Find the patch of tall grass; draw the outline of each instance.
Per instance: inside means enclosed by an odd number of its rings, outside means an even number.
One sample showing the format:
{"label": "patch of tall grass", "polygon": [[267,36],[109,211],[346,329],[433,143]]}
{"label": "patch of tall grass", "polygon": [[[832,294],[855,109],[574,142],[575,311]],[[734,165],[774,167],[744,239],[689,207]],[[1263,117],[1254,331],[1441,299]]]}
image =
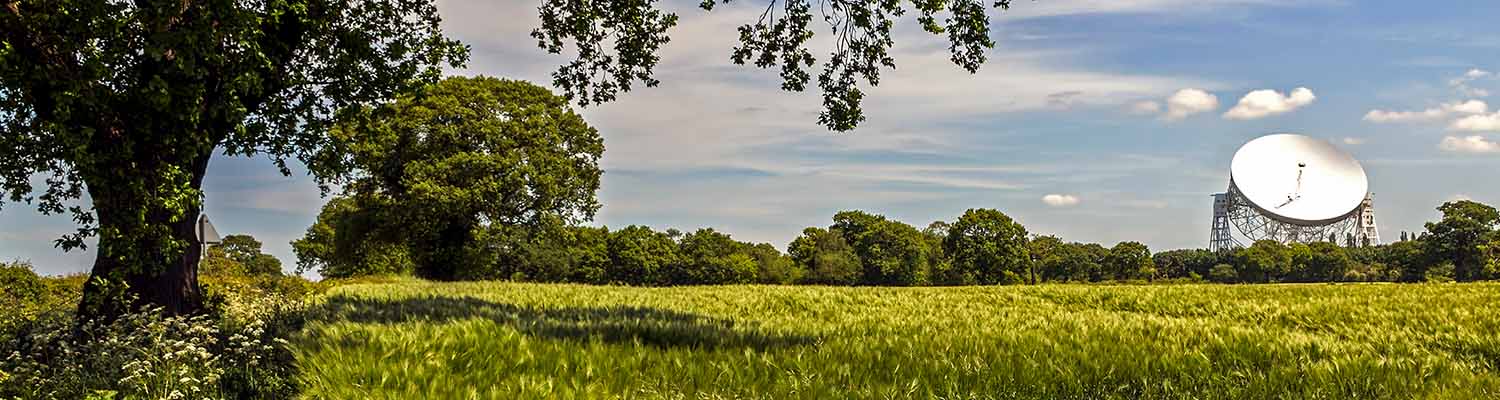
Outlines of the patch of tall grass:
{"label": "patch of tall grass", "polygon": [[292,340],[307,398],[827,398],[1078,399],[1119,398],[1276,399],[1497,398],[1500,385],[1500,284],[1426,285],[1093,286],[1055,285],[1016,287],[904,288],[745,286],[649,288],[499,283],[406,282],[339,286],[311,310],[309,325]]}

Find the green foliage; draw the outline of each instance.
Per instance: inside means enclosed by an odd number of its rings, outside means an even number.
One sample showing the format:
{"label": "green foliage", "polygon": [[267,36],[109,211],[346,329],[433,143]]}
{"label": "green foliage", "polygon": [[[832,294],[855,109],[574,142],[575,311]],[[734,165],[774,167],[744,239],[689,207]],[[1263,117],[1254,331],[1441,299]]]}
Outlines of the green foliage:
{"label": "green foliage", "polygon": [[221,243],[210,248],[218,248],[224,256],[243,266],[243,273],[257,275],[282,275],[281,261],[273,256],[262,252],[262,243],[249,235],[237,234],[224,236]]}
{"label": "green foliage", "polygon": [[47,292],[44,282],[34,271],[30,262],[14,261],[9,262],[0,262],[0,294],[3,294],[3,302],[0,302],[0,308],[12,309],[26,303],[36,302]]}
{"label": "green foliage", "polygon": [[481,237],[476,245],[480,247],[492,247],[497,249],[499,263],[469,262],[474,268],[460,271],[458,279],[506,279],[545,282],[607,283],[611,262],[609,250],[609,232],[604,228],[550,225],[533,227],[525,226],[495,227],[490,228],[491,238]]}
{"label": "green foliage", "polygon": [[805,272],[788,256],[782,253],[774,246],[768,243],[759,243],[745,250],[755,262],[757,267],[756,283],[767,284],[789,284],[800,281]]}
{"label": "green foliage", "polygon": [[1064,244],[1061,239],[1051,235],[1039,235],[1031,238],[1027,243],[1027,252],[1030,259],[1027,265],[1027,283],[1036,284],[1040,282],[1039,272],[1048,260],[1054,256]]}
{"label": "green foliage", "polygon": [[1104,268],[1103,264],[1110,253],[1109,250],[1097,244],[1071,243],[1065,243],[1054,248],[1044,258],[1039,261],[1037,268],[1040,272],[1041,280],[1049,282],[1098,282],[1105,279]]}
{"label": "green foliage", "polygon": [[672,269],[669,274],[674,284],[732,284],[753,282],[757,275],[757,266],[755,261],[747,252],[748,245],[733,240],[729,235],[715,231],[711,228],[704,228],[684,236],[680,242],[679,253],[682,257],[682,263]]}
{"label": "green foliage", "polygon": [[796,264],[806,271],[801,283],[832,285],[851,285],[859,280],[863,268],[859,258],[840,232],[813,227],[809,227],[788,246],[788,254]]}
{"label": "green foliage", "polygon": [[[90,236],[98,236],[98,256],[85,310],[106,314],[119,314],[118,297],[127,291],[138,296],[138,303],[162,305],[169,314],[187,314],[197,309],[198,294],[193,275],[198,253],[190,227],[199,215],[207,164],[217,148],[231,155],[267,154],[288,174],[287,159],[310,161],[329,144],[328,127],[338,110],[352,104],[369,104],[437,78],[444,67],[459,67],[467,57],[467,48],[442,36],[435,4],[425,0],[292,0],[264,2],[95,1],[11,2],[0,16],[0,192],[12,201],[34,201],[43,214],[71,213],[79,228],[57,241],[65,249],[80,248]],[[325,184],[344,172],[313,162],[309,171]],[[33,175],[45,176],[44,187],[33,187]],[[77,204],[87,190],[89,205]]]}
{"label": "green foliage", "polygon": [[1137,280],[1153,278],[1156,271],[1152,254],[1146,245],[1136,242],[1121,242],[1109,250],[1103,265],[1106,274],[1113,280]]}
{"label": "green foliage", "polygon": [[613,281],[631,285],[664,285],[671,281],[668,270],[680,262],[677,252],[677,244],[671,236],[663,232],[657,232],[646,226],[633,225],[611,233],[608,245],[608,251],[611,262],[609,266],[608,274]]}
{"label": "green foliage", "polygon": [[385,222],[382,215],[375,210],[385,206],[380,200],[367,196],[338,196],[330,199],[323,207],[313,225],[309,227],[303,237],[290,243],[298,260],[298,273],[315,269],[324,278],[344,278],[357,276],[410,274],[415,268],[406,245],[392,230],[396,228]]}
{"label": "green foliage", "polygon": [[835,214],[830,231],[838,232],[853,249],[862,263],[863,272],[859,283],[870,285],[908,286],[927,284],[931,250],[923,234],[910,225],[861,211],[844,211]]}
{"label": "green foliage", "polygon": [[1262,240],[1254,243],[1249,247],[1237,253],[1237,258],[1240,276],[1240,281],[1266,283],[1278,281],[1290,271],[1292,261],[1291,250],[1285,245],[1276,241]]}
{"label": "green foliage", "polygon": [[1422,282],[1446,283],[1455,281],[1455,275],[1456,267],[1451,263],[1443,263],[1434,266],[1425,271]]}
{"label": "green foliage", "polygon": [[128,399],[213,398],[291,399],[298,393],[297,370],[285,339],[302,326],[302,300],[323,288],[298,277],[267,275],[205,276],[204,283],[210,293],[211,313],[194,316],[165,317],[155,309],[127,314],[108,322],[93,320],[76,321],[73,313],[84,282],[81,276],[41,278],[49,293],[30,305],[0,310],[0,320],[11,321],[0,325],[0,398],[124,398]]}
{"label": "green foliage", "polygon": [[[816,82],[823,95],[823,109],[818,118],[820,124],[839,132],[852,130],[865,119],[862,107],[864,96],[861,85],[878,86],[882,69],[895,69],[895,61],[889,50],[895,45],[892,32],[899,17],[915,10],[917,23],[927,32],[948,37],[951,62],[973,74],[986,60],[986,52],[994,46],[986,3],[975,0],[901,2],[897,1],[860,2],[840,1],[814,4],[803,0],[770,1],[757,20],[738,27],[738,45],[732,50],[731,59],[735,64],[779,69],[783,91],[803,92],[813,77],[808,70],[817,64],[809,43],[819,30],[812,21],[823,20],[834,39]],[[671,40],[666,32],[679,21],[675,14],[661,11],[654,0],[591,2],[548,0],[540,7],[542,25],[531,33],[540,47],[553,54],[561,53],[571,44],[577,57],[553,72],[554,84],[582,105],[613,100],[619,92],[630,91],[632,82],[638,80],[651,87],[659,83],[651,76],[661,47]],[[702,0],[700,8],[709,11],[728,0]],[[1007,10],[1011,0],[997,0],[991,5],[998,10]],[[822,12],[816,19],[814,9]]]}
{"label": "green foliage", "polygon": [[[838,212],[830,229],[810,227],[788,245],[786,256],[770,245],[738,242],[715,230],[712,236],[703,230],[685,236],[673,230],[658,232],[639,225],[612,232],[602,228],[562,227],[560,219],[548,223],[564,235],[522,226],[481,231],[474,245],[466,248],[473,267],[459,276],[463,279],[508,279],[518,281],[601,283],[656,286],[729,283],[856,285],[886,286],[1010,284],[1019,283],[1160,281],[1164,283],[1219,282],[1326,282],[1423,281],[1454,278],[1456,271],[1429,273],[1429,266],[1445,261],[1428,255],[1423,239],[1366,247],[1345,247],[1330,242],[1282,244],[1270,241],[1258,242],[1247,248],[1215,252],[1201,249],[1173,250],[1154,254],[1141,242],[1122,242],[1109,249],[1094,243],[1068,243],[1052,236],[1024,237],[1025,228],[996,210],[975,209],[953,222],[935,221],[920,232],[906,224],[862,211]],[[1500,268],[1500,233],[1488,233],[1476,247],[1486,275]]]}
{"label": "green foliage", "polygon": [[441,279],[461,278],[462,271],[477,268],[471,264],[476,232],[487,226],[566,224],[590,219],[599,206],[595,196],[601,174],[597,163],[604,149],[602,138],[563,99],[544,88],[526,82],[482,77],[450,77],[417,93],[403,95],[390,103],[349,110],[330,131],[334,143],[316,161],[318,166],[332,169],[345,168],[357,173],[344,189],[358,197],[373,197],[380,206],[365,208],[378,216],[383,231],[407,244],[420,276]]}
{"label": "green foliage", "polygon": [[1292,260],[1295,266],[1290,280],[1305,282],[1334,282],[1344,280],[1349,271],[1353,268],[1354,262],[1348,254],[1345,248],[1329,242],[1317,242],[1307,246],[1307,251],[1297,259]]}
{"label": "green foliage", "polygon": [[1441,221],[1426,223],[1427,234],[1422,241],[1427,245],[1426,251],[1429,257],[1454,264],[1453,278],[1459,281],[1468,281],[1500,278],[1500,276],[1487,275],[1487,261],[1482,246],[1487,244],[1487,239],[1496,232],[1497,225],[1500,225],[1500,212],[1490,206],[1472,201],[1462,200],[1443,204],[1437,208],[1443,215]]}
{"label": "green foliage", "polygon": [[1184,249],[1180,250],[1174,250],[1158,253],[1153,256],[1154,262],[1159,274],[1168,277],[1184,277],[1194,274],[1201,276],[1209,276],[1210,269],[1219,263],[1222,257],[1214,252],[1206,249]]}
{"label": "green foliage", "polygon": [[1481,245],[1476,246],[1480,253],[1484,264],[1484,269],[1481,275],[1493,278],[1500,277],[1500,231],[1490,232],[1483,240]]}
{"label": "green foliage", "polygon": [[1233,265],[1225,264],[1217,264],[1211,268],[1208,277],[1212,282],[1227,283],[1234,283],[1239,281],[1239,274]]}
{"label": "green foliage", "polygon": [[1124,286],[1062,285],[938,288],[876,288],[739,286],[643,288],[489,282],[447,283],[410,281],[393,284],[337,287],[293,342],[309,398],[409,398],[862,399],[1490,399],[1499,394],[1500,314],[1479,311],[1500,301],[1500,285],[1178,285]]}
{"label": "green foliage", "polygon": [[965,275],[973,276],[976,284],[1020,283],[1019,276],[1028,276],[1031,257],[1028,253],[1028,240],[1025,228],[1000,211],[989,209],[969,209],[949,227],[943,245],[946,254],[951,260],[953,270]]}

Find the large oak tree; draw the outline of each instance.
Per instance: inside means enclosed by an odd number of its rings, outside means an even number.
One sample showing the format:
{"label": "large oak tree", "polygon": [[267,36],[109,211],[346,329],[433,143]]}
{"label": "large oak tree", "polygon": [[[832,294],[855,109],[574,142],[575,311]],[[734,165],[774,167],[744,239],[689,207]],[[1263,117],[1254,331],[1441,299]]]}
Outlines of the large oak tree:
{"label": "large oak tree", "polygon": [[[97,256],[80,310],[85,315],[114,315],[145,303],[160,306],[169,314],[191,313],[201,306],[196,270],[200,251],[193,229],[201,209],[203,177],[216,148],[230,155],[267,154],[288,174],[288,160],[308,160],[328,143],[328,125],[340,109],[373,102],[438,78],[443,66],[459,66],[467,57],[467,48],[441,35],[436,7],[428,0],[7,0],[0,11],[0,188],[12,202],[30,202],[46,214],[71,214],[79,229],[57,241],[64,249],[82,248],[88,238],[98,236]],[[314,168],[311,172],[326,186],[347,171]]]}
{"label": "large oak tree", "polygon": [[361,204],[376,215],[374,230],[393,234],[379,236],[407,244],[419,275],[435,279],[455,279],[467,276],[464,271],[477,257],[476,231],[492,226],[542,228],[567,225],[591,219],[600,206],[595,196],[602,174],[598,162],[604,150],[603,137],[569,106],[567,100],[529,82],[482,77],[451,77],[388,103],[348,110],[330,132],[333,144],[310,164],[316,170],[354,170],[344,189],[359,198],[376,199]]}

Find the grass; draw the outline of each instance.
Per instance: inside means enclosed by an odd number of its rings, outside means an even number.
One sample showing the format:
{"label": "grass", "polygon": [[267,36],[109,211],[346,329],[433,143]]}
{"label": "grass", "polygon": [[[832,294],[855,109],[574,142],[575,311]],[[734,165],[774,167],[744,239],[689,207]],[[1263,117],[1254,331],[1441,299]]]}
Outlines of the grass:
{"label": "grass", "polygon": [[645,288],[499,283],[403,282],[336,287],[313,311],[313,320],[293,342],[307,398],[627,398],[631,399],[772,398],[815,399],[870,398],[1035,399],[1156,398],[1232,399],[1405,398],[1475,399],[1500,397],[1500,284],[1431,285],[1069,286],[930,288],[853,288],[752,286]]}

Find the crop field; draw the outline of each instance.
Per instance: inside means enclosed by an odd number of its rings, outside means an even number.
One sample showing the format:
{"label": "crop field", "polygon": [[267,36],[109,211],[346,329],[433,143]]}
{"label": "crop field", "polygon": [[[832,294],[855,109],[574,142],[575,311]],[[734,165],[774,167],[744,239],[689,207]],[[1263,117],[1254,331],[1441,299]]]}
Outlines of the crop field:
{"label": "crop field", "polygon": [[618,398],[641,399],[759,398],[828,399],[857,398],[1035,399],[1158,398],[1232,399],[1403,398],[1470,399],[1500,398],[1500,284],[1395,285],[1117,286],[1064,285],[939,288],[863,288],[752,286],[643,288],[501,283],[404,282],[340,286],[320,300],[307,327],[292,341],[308,398]]}

